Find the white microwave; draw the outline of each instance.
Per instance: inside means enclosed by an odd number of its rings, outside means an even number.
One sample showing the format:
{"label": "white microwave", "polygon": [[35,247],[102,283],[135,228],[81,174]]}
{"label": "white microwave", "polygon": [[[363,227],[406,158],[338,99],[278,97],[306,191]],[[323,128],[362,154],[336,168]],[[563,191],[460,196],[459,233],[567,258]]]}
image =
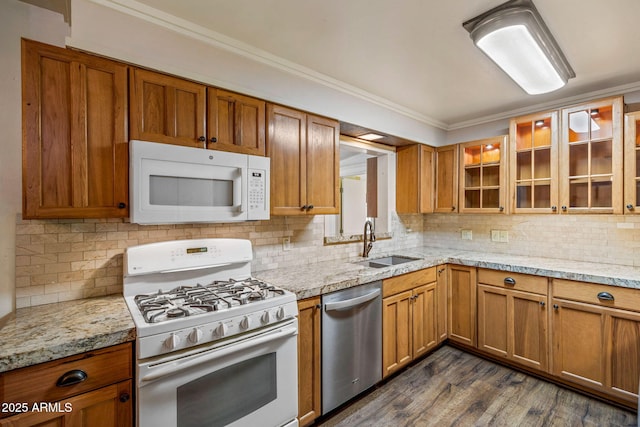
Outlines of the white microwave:
{"label": "white microwave", "polygon": [[142,224],[193,223],[200,222],[231,222],[269,219],[270,199],[270,159],[265,157],[135,140],[130,142],[130,222]]}

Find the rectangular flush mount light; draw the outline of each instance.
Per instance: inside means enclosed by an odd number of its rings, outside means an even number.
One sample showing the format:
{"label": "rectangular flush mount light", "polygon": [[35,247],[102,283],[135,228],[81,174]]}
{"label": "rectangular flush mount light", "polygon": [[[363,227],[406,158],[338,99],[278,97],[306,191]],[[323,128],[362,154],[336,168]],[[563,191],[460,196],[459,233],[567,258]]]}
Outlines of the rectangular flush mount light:
{"label": "rectangular flush mount light", "polygon": [[475,44],[524,90],[531,95],[546,93],[563,87],[575,74],[538,12],[531,0],[511,0],[463,23],[463,27],[468,31]]}

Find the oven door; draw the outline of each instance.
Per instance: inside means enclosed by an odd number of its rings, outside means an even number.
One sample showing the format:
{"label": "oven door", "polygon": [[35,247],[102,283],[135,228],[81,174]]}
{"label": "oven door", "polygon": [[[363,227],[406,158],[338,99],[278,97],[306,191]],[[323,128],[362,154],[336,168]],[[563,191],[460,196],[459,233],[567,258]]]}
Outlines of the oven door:
{"label": "oven door", "polygon": [[275,327],[271,327],[261,333],[236,340],[228,344],[195,352],[191,351],[180,356],[170,355],[138,362],[138,427],[161,426],[172,427],[231,426],[235,427],[274,426],[297,426],[297,318]]}

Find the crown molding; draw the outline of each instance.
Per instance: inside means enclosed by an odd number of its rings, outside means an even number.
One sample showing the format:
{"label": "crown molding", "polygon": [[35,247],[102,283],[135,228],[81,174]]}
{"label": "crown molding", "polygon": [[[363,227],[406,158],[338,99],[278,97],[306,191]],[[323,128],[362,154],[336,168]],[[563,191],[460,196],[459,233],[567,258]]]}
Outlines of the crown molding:
{"label": "crown molding", "polygon": [[87,0],[91,2],[146,21],[182,35],[198,40],[210,45],[275,68],[282,71],[369,102],[439,129],[447,130],[447,123],[430,117],[359,88],[262,50],[238,40],[151,7],[134,0]]}

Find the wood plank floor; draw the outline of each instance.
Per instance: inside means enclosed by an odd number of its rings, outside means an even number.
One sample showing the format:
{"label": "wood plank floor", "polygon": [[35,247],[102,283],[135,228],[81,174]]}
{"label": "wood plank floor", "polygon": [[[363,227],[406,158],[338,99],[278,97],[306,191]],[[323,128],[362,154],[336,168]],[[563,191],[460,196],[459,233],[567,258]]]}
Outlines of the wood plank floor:
{"label": "wood plank floor", "polygon": [[418,363],[329,418],[320,421],[316,426],[329,427],[380,426],[386,427],[415,426],[628,426],[636,426],[635,414],[488,361],[445,345]]}

